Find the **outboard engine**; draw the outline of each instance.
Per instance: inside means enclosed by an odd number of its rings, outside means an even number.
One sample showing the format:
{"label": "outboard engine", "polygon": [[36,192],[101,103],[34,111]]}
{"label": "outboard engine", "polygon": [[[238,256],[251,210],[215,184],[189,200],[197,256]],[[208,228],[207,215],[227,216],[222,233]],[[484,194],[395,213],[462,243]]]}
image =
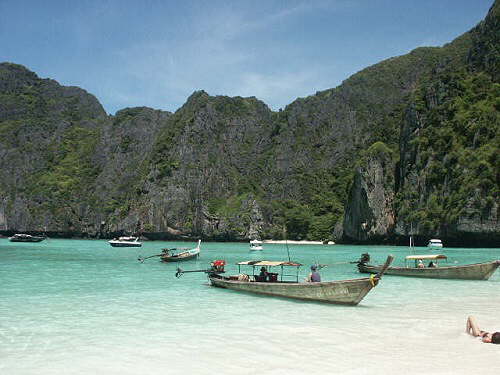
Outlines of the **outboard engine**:
{"label": "outboard engine", "polygon": [[212,266],[208,269],[196,270],[189,270],[185,271],[178,267],[175,276],[178,278],[184,274],[185,273],[199,272],[203,272],[209,274],[214,274],[223,273],[225,272],[224,267],[226,265],[226,261],[224,260],[215,260],[209,264]]}
{"label": "outboard engine", "polygon": [[359,271],[362,272],[362,270],[363,266],[368,265],[366,264],[370,262],[370,257],[369,253],[363,253],[360,258],[357,262],[357,266]]}
{"label": "outboard engine", "polygon": [[365,253],[363,254],[362,254],[358,262],[359,263],[363,263],[365,264],[370,262],[370,257],[369,253]]}
{"label": "outboard engine", "polygon": [[214,273],[224,273],[224,266],[226,265],[226,261],[224,260],[213,260],[215,261],[211,262],[211,271]]}

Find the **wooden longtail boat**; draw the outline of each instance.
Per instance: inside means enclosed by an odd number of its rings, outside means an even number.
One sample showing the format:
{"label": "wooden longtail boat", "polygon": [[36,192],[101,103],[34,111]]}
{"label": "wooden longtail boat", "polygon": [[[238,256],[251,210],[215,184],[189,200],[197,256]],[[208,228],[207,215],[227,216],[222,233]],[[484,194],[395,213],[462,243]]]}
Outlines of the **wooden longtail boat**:
{"label": "wooden longtail boat", "polygon": [[[415,266],[395,267],[390,267],[386,269],[385,273],[391,275],[426,278],[445,279],[480,280],[488,280],[495,271],[500,265],[500,260],[482,263],[452,266],[437,266],[437,261],[441,259],[448,259],[445,255],[440,254],[438,255],[411,255],[406,257],[406,262],[411,261],[415,261]],[[368,259],[358,261],[358,268],[361,273],[367,273],[376,274],[382,269],[382,265],[369,265],[366,260],[370,261],[368,255]],[[419,267],[420,261],[431,261],[436,265],[433,267]]]}
{"label": "wooden longtail boat", "polygon": [[201,243],[201,240],[199,240],[197,247],[190,249],[182,249],[183,251],[176,253],[175,252],[176,249],[164,249],[162,254],[160,256],[160,260],[163,262],[176,262],[189,260],[194,258],[199,257],[201,249],[200,247]]}
{"label": "wooden longtail boat", "polygon": [[162,253],[160,254],[151,255],[146,257],[139,256],[138,260],[142,263],[147,259],[153,258],[158,256],[162,262],[176,262],[189,260],[194,258],[199,257],[201,250],[201,240],[199,240],[197,246],[194,248],[168,248],[162,249]]}
{"label": "wooden longtail boat", "polygon": [[[272,281],[259,281],[258,277],[242,274],[231,276],[224,276],[217,272],[207,270],[209,280],[212,286],[238,291],[297,299],[303,300],[324,302],[334,304],[357,305],[378,283],[385,271],[394,258],[390,255],[380,271],[374,276],[349,280],[314,282],[298,282],[298,269],[302,264],[291,262],[252,261],[239,263],[239,265],[247,265],[255,267],[269,267],[278,266],[282,268],[287,267],[296,267],[297,271],[297,281],[288,281],[278,280],[277,274],[271,274],[276,276],[271,278]],[[183,271],[178,268],[177,277],[184,272],[198,272],[196,271]]]}

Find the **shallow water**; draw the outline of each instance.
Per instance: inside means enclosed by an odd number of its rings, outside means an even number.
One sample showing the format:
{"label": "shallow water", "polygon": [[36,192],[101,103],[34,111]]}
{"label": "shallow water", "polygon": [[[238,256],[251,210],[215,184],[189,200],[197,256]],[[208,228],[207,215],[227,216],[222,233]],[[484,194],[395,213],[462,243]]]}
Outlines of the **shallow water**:
{"label": "shallow water", "polygon": [[[280,244],[265,244],[264,252],[250,253],[246,244],[230,243],[203,243],[200,260],[174,264],[162,264],[155,258],[139,263],[136,258],[159,253],[162,247],[194,247],[196,243],[147,242],[140,248],[112,248],[103,240],[50,240],[35,244],[18,244],[0,238],[0,374],[214,374],[296,374],[315,373],[360,374],[499,374],[500,345],[484,344],[463,333],[467,315],[475,315],[484,330],[500,330],[500,270],[487,281],[431,280],[387,276],[358,306],[350,307],[243,294],[208,286],[206,276],[200,273],[186,274],[178,279],[174,276],[177,265],[187,270],[204,268],[214,259],[227,259],[229,271],[237,273],[236,261],[253,259],[282,260],[287,258],[286,247]],[[382,263],[389,252],[396,256],[395,263],[401,265],[408,248],[380,246],[355,246],[289,245],[291,258],[306,265],[316,262],[330,265],[320,270],[323,280],[360,277],[354,265],[345,263],[359,258],[360,253],[368,251],[375,263]],[[450,264],[463,264],[500,259],[500,249],[445,249]],[[304,266],[302,277],[308,272]]]}

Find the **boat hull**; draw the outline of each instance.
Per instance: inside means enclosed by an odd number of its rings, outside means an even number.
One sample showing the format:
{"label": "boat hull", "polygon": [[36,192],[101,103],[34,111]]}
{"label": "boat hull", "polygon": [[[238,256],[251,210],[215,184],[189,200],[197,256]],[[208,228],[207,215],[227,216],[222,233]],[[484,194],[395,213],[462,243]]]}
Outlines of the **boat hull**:
{"label": "boat hull", "polygon": [[378,282],[378,278],[364,278],[348,280],[312,283],[274,282],[239,281],[216,275],[210,275],[209,280],[213,286],[238,291],[259,294],[283,297],[302,300],[315,301],[335,304],[356,305],[363,299]]}
{"label": "boat hull", "polygon": [[9,238],[9,241],[12,242],[40,242],[46,239],[44,238],[46,237],[33,237],[28,239],[24,238]]}
{"label": "boat hull", "polygon": [[[493,261],[491,262],[458,266],[435,267],[419,268],[393,267],[388,267],[384,274],[401,276],[427,278],[442,279],[484,280],[488,280],[495,271],[500,265],[500,261]],[[382,266],[375,266],[362,264],[358,264],[358,268],[361,273],[370,273],[375,274],[379,272]]]}
{"label": "boat hull", "polygon": [[142,245],[142,243],[127,243],[109,242],[112,247],[141,247]]}
{"label": "boat hull", "polygon": [[194,254],[185,256],[164,256],[160,257],[161,262],[178,262],[185,261],[197,258],[199,255],[199,253],[196,253],[198,254]]}
{"label": "boat hull", "polygon": [[443,248],[443,245],[428,245],[427,248],[432,250],[441,249]]}

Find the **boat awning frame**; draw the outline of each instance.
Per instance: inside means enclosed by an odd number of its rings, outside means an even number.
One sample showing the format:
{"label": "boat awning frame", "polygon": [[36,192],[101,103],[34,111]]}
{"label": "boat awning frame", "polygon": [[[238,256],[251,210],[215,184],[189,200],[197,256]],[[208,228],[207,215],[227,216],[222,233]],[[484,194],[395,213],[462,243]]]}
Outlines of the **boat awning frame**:
{"label": "boat awning frame", "polygon": [[412,255],[406,256],[406,260],[430,260],[447,259],[447,256],[442,254],[428,254],[424,255]]}
{"label": "boat awning frame", "polygon": [[[298,283],[299,275],[299,270],[302,264],[294,262],[288,261],[276,261],[256,260],[253,261],[246,261],[237,263],[238,267],[238,272],[241,273],[241,266],[251,266],[253,270],[253,274],[255,277],[255,271],[256,267],[272,267],[276,266],[281,267],[281,271],[280,278],[282,282],[284,277],[289,277],[293,276]],[[285,274],[284,271],[284,267],[295,267],[296,273],[295,275]]]}
{"label": "boat awning frame", "polygon": [[281,261],[267,261],[262,260],[258,261],[246,261],[237,263],[238,266],[245,265],[257,267],[258,266],[284,266],[299,267],[303,265],[299,263],[286,261],[287,262]]}

